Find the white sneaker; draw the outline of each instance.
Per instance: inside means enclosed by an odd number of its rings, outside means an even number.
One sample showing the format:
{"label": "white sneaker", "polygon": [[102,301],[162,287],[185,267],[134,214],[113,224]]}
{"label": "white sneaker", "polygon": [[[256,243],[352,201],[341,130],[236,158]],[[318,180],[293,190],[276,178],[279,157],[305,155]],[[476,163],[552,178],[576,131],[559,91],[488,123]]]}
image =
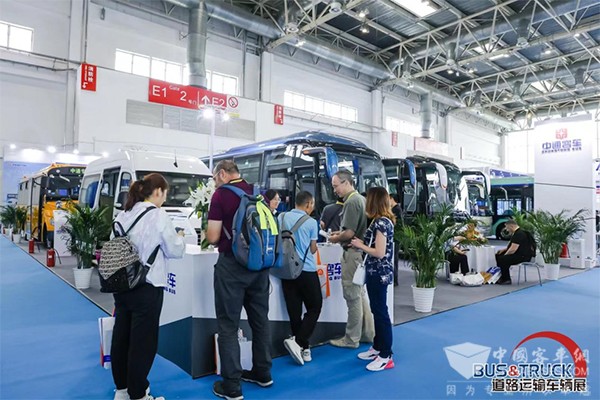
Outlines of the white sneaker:
{"label": "white sneaker", "polygon": [[296,342],[294,338],[289,338],[284,340],[284,345],[292,357],[298,364],[303,365],[304,365],[304,361],[302,355],[302,349]]}
{"label": "white sneaker", "polygon": [[130,398],[128,394],[127,389],[119,389],[121,390],[116,389],[115,391],[114,400],[130,400]]}
{"label": "white sneaker", "polygon": [[376,350],[372,347],[370,347],[366,352],[362,352],[357,355],[359,359],[367,361],[374,360],[376,359],[380,352]]}
{"label": "white sneaker", "polygon": [[392,357],[384,358],[377,356],[374,361],[373,361],[366,366],[366,368],[370,371],[382,371],[382,370],[394,368],[394,363]]}
{"label": "white sneaker", "polygon": [[303,349],[302,352],[302,358],[304,362],[310,362],[312,361],[311,350],[309,349]]}
{"label": "white sneaker", "polygon": [[165,400],[165,398],[161,396],[159,397],[155,397],[151,395],[147,394],[146,396],[138,400]]}

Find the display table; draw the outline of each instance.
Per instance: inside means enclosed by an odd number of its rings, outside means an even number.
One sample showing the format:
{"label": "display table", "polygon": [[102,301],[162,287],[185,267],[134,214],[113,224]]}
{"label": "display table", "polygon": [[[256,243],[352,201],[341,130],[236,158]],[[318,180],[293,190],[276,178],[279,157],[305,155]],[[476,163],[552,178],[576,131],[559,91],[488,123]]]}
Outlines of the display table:
{"label": "display table", "polygon": [[483,246],[465,246],[469,249],[466,253],[470,270],[478,272],[485,272],[491,267],[496,265],[495,253],[496,251],[494,246],[485,245]]}
{"label": "display table", "polygon": [[[179,260],[170,260],[168,264],[168,286],[165,290],[163,307],[161,315],[158,353],[176,364],[195,378],[215,371],[215,363],[214,334],[218,331],[214,305],[213,272],[219,253],[201,251],[199,246],[187,244],[184,258]],[[343,251],[339,245],[319,244],[322,272],[327,271],[330,296],[323,300],[322,311],[310,344],[319,344],[344,335],[347,316],[347,308],[342,293],[340,260]],[[288,316],[279,279],[271,276],[271,287],[269,305],[269,316],[272,340],[271,351],[273,356],[287,354],[282,341],[291,335]],[[252,333],[248,323],[245,309],[241,315],[241,328],[250,341]],[[393,321],[393,289],[391,285],[388,294],[388,307]]]}
{"label": "display table", "polygon": [[64,210],[53,210],[54,232],[54,239],[53,247],[56,252],[61,256],[70,256],[71,254],[68,250],[66,240],[68,236],[66,233],[62,232],[63,227],[66,225],[67,221],[68,212]]}

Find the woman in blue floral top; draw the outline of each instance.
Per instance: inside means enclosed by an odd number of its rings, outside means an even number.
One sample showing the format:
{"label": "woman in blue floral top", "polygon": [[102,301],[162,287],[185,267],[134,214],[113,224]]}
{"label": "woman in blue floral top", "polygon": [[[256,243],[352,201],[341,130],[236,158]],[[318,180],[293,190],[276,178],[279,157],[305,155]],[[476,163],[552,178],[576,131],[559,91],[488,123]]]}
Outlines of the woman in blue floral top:
{"label": "woman in blue floral top", "polygon": [[393,368],[394,364],[392,357],[392,326],[387,305],[387,293],[388,287],[393,281],[394,246],[393,235],[396,218],[392,212],[389,200],[389,196],[385,188],[378,187],[368,189],[366,203],[366,214],[373,221],[365,233],[364,241],[354,237],[351,243],[355,247],[365,252],[366,284],[371,310],[374,316],[375,334],[373,345],[369,350],[358,354],[359,359],[372,361],[366,366],[369,371],[378,371]]}

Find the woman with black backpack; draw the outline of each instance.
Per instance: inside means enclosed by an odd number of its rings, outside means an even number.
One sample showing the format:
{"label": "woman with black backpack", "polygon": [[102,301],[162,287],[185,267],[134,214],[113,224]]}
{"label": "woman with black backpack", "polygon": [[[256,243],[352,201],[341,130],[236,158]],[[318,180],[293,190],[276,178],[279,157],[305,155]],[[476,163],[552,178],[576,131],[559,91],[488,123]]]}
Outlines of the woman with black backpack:
{"label": "woman with black backpack", "polygon": [[[111,368],[116,388],[114,400],[136,399],[153,400],[151,395],[147,378],[157,351],[160,313],[162,308],[164,288],[167,284],[166,259],[183,258],[185,247],[183,230],[178,232],[167,214],[161,207],[167,198],[168,182],[161,174],[151,173],[131,185],[123,212],[116,217],[114,225],[128,231],[127,236],[136,248],[141,262],[149,266],[145,282],[131,290],[114,294],[115,304],[115,322],[111,346]],[[157,400],[165,398],[158,396]]]}

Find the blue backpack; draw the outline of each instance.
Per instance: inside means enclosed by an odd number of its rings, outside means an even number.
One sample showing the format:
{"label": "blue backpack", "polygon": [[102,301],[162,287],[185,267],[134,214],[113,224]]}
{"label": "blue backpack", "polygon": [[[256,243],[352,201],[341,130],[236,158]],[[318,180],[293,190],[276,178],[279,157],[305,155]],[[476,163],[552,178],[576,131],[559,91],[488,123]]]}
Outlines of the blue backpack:
{"label": "blue backpack", "polygon": [[256,271],[276,266],[279,231],[277,221],[270,210],[263,201],[263,197],[250,195],[236,186],[227,184],[222,187],[231,191],[240,197],[240,204],[234,216],[231,235],[225,228],[223,229],[227,237],[232,240],[232,252],[239,263],[246,266],[249,270]]}

